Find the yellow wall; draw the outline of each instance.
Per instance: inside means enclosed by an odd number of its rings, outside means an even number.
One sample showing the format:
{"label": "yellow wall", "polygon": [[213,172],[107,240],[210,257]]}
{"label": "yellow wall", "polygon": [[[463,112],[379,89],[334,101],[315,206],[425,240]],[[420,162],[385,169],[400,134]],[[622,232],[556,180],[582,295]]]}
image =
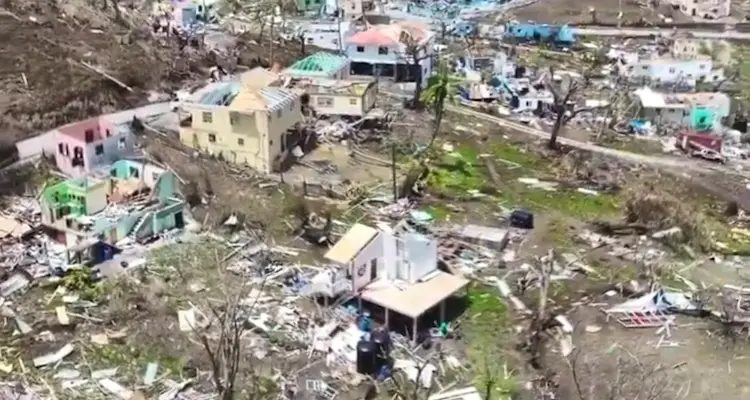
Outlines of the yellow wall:
{"label": "yellow wall", "polygon": [[[375,101],[376,85],[369,85],[361,95],[346,94],[320,93],[310,93],[310,99],[312,108],[318,113],[328,115],[339,115],[362,116],[372,109]],[[319,101],[321,98],[326,99],[332,99],[333,101],[331,106],[322,105]]]}
{"label": "yellow wall", "polygon": [[[287,107],[279,116],[275,111],[272,115],[264,111],[258,111],[252,114],[243,112],[231,111],[227,108],[203,109],[186,105],[186,109],[192,114],[192,127],[180,129],[180,140],[187,146],[200,149],[214,155],[221,153],[226,161],[241,164],[246,164],[259,171],[266,173],[271,173],[275,157],[281,153],[281,138],[284,133],[302,120],[299,97],[291,108]],[[212,113],[211,122],[203,122],[203,112],[208,112]],[[212,134],[215,140],[211,141]]]}

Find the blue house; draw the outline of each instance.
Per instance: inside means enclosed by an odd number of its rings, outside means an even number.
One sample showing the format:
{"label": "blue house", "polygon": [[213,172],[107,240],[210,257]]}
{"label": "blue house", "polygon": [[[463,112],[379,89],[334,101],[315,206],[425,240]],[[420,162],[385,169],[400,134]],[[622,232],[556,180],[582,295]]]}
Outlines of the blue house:
{"label": "blue house", "polygon": [[551,42],[556,44],[569,45],[575,43],[575,34],[572,28],[566,25],[554,25],[530,23],[519,23],[511,22],[506,24],[505,38],[521,41]]}

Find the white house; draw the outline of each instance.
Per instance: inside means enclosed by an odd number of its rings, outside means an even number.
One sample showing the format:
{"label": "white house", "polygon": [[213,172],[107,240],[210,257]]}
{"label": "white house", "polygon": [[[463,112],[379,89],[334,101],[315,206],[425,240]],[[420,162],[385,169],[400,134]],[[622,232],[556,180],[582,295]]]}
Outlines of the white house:
{"label": "white house", "polygon": [[689,16],[712,20],[722,18],[729,17],[731,12],[731,0],[670,0],[670,3],[674,6],[679,7],[680,11]]}
{"label": "white house", "polygon": [[641,59],[634,63],[629,65],[622,65],[619,69],[620,75],[627,77],[632,81],[650,82],[657,85],[662,84],[678,84],[684,86],[694,86],[700,82],[718,82],[724,79],[724,74],[722,69],[714,69],[713,63],[710,57],[699,57],[692,59],[657,58],[651,59]]}
{"label": "white house", "polygon": [[298,28],[306,44],[315,46],[322,49],[338,51],[344,47],[340,43],[345,40],[356,31],[354,25],[349,21],[342,21],[339,28],[339,23],[332,21],[329,22],[315,22],[302,25]]}
{"label": "white house", "polygon": [[[697,123],[702,126],[716,126],[729,116],[731,108],[731,100],[729,96],[723,93],[664,93],[656,92],[647,87],[634,91],[640,102],[641,109],[639,114],[642,118],[658,124],[670,124],[693,127]],[[707,117],[708,121],[700,120]]]}
{"label": "white house", "polygon": [[[421,79],[424,85],[431,74],[434,38],[434,34],[424,25],[403,21],[399,21],[388,25],[375,25],[366,30],[354,34],[345,40],[346,46],[346,52],[351,62],[351,75],[362,75],[382,77],[391,77],[398,81],[414,81],[421,74]],[[413,58],[415,51],[420,71],[416,69]]]}
{"label": "white house", "polygon": [[308,294],[322,294],[330,297],[348,294],[383,308],[385,323],[389,323],[390,312],[395,312],[413,320],[413,332],[417,332],[417,319],[435,306],[439,307],[443,320],[445,300],[468,286],[469,280],[438,270],[437,240],[415,233],[398,234],[390,230],[381,230],[356,223],[326,254],[325,258],[337,266],[337,270],[324,271],[312,280]]}

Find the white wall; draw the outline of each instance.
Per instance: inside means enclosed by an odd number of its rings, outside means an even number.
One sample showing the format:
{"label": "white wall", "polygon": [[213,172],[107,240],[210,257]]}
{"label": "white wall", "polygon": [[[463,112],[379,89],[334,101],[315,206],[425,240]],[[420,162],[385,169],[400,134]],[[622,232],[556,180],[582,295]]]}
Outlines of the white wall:
{"label": "white wall", "polygon": [[413,284],[419,281],[423,277],[437,269],[437,241],[419,234],[409,233],[403,236],[406,253],[406,261],[403,265],[408,267],[408,272],[407,274],[409,283]]}
{"label": "white wall", "polygon": [[[382,270],[380,266],[383,262],[384,239],[382,233],[378,233],[370,242],[367,246],[358,253],[350,264],[350,272],[352,276],[353,289],[354,293],[371,282],[372,282],[371,276],[373,266],[378,273]],[[384,278],[378,274],[376,278],[377,279]],[[359,272],[365,272],[362,274]]]}
{"label": "white wall", "polygon": [[[133,153],[135,139],[129,124],[121,124],[115,126],[115,130],[111,136],[103,139],[104,140],[87,144],[85,153],[88,157],[87,164],[90,170],[103,166],[111,164]],[[104,151],[102,155],[96,156],[95,149],[98,145],[102,145]]]}

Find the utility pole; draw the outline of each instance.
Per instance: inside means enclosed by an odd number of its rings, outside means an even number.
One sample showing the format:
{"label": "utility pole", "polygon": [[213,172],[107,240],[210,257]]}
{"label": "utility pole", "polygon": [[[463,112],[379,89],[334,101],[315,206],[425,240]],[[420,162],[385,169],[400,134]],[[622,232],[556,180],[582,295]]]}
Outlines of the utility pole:
{"label": "utility pole", "polygon": [[394,203],[398,200],[398,187],[397,183],[396,164],[396,145],[395,141],[392,141],[391,146],[391,159],[392,179]]}

